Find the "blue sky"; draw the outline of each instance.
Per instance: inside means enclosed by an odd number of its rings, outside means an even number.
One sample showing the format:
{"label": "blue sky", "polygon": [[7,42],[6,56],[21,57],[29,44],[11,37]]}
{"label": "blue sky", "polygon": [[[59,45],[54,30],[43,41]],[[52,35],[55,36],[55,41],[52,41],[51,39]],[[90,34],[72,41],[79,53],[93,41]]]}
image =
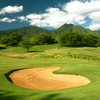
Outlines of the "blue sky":
{"label": "blue sky", "polygon": [[17,28],[29,26],[35,26],[44,28],[49,29],[54,29],[58,28],[62,25],[66,23],[69,24],[79,25],[90,29],[92,30],[96,30],[100,29],[100,0],[25,0],[0,0],[0,30],[4,30]]}

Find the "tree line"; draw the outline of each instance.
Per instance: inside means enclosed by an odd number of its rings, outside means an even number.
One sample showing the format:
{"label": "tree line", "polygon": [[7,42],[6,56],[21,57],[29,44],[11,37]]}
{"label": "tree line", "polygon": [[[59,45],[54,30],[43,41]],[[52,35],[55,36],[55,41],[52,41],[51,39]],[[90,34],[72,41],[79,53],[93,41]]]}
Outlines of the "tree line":
{"label": "tree line", "polygon": [[45,33],[37,34],[32,37],[29,39],[24,39],[22,34],[21,34],[17,32],[13,32],[15,33],[11,33],[8,37],[4,37],[0,38],[0,43],[5,45],[5,47],[10,46],[19,46],[23,47],[27,49],[28,52],[30,50],[28,49],[35,45],[44,45],[48,44],[59,43],[61,47],[82,47],[87,46],[91,47],[100,46],[100,38],[94,35],[90,34],[82,34],[69,32],[65,32],[61,33],[55,37],[54,37],[50,35]]}
{"label": "tree line", "polygon": [[4,47],[11,46],[19,46],[23,47],[27,49],[28,52],[30,50],[28,49],[35,45],[42,45],[51,44],[55,43],[55,38],[54,38],[51,36],[47,34],[43,33],[34,35],[32,38],[28,39],[23,38],[23,35],[17,32],[13,32],[15,33],[11,33],[8,37],[4,37],[0,38],[0,43],[4,45],[6,46]]}
{"label": "tree line", "polygon": [[58,41],[60,44],[60,46],[64,47],[62,46],[71,47],[83,47],[87,46],[88,47],[92,47],[99,46],[100,44],[100,38],[94,35],[90,34],[84,34],[74,33],[68,32],[64,32],[58,35]]}

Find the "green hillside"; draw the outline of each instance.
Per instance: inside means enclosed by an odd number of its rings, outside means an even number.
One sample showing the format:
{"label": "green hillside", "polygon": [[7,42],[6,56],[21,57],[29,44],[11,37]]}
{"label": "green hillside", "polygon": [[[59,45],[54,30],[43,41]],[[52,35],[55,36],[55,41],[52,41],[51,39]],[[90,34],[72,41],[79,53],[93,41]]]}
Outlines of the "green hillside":
{"label": "green hillside", "polygon": [[14,29],[6,30],[0,31],[0,35],[1,37],[6,36],[10,36],[8,35],[14,32],[17,32],[25,35],[23,36],[29,38],[36,34],[38,34],[43,33],[48,31],[48,30],[41,28],[33,26],[28,26],[30,27],[25,27]]}
{"label": "green hillside", "polygon": [[98,30],[95,31],[99,33],[100,33],[100,29]]}
{"label": "green hillside", "polygon": [[0,31],[0,37],[8,36],[10,34],[14,32],[18,32],[19,33],[24,34],[25,39],[26,37],[29,38],[35,35],[36,34],[45,33],[49,34],[53,36],[57,36],[59,34],[63,32],[74,32],[82,34],[93,34],[97,36],[100,36],[100,33],[96,32],[86,28],[83,28],[83,27],[71,24],[65,24],[63,25],[57,29],[53,30],[48,30],[34,26],[25,27],[14,29]]}
{"label": "green hillside", "polygon": [[51,33],[52,34],[59,34],[63,32],[74,32],[82,34],[93,34],[97,36],[100,36],[100,34],[97,32],[95,32],[89,29],[81,27],[82,26],[79,26],[71,24],[65,24],[63,25],[57,29],[56,30],[52,30]]}

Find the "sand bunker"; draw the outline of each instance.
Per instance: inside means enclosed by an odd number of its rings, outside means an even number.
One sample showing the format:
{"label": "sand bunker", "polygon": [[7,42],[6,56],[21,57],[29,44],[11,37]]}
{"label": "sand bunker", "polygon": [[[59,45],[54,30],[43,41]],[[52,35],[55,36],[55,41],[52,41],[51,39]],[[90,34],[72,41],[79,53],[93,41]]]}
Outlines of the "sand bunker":
{"label": "sand bunker", "polygon": [[90,80],[85,77],[79,75],[75,75],[59,74],[53,74],[53,71],[60,69],[60,67],[42,67],[40,68],[33,68],[20,70],[16,71],[9,75],[9,76],[14,84],[18,86],[30,89],[45,90],[54,90],[68,88],[80,86],[85,85],[91,82],[90,81]]}
{"label": "sand bunker", "polygon": [[30,53],[19,54],[15,53],[2,53],[4,54],[0,54],[4,56],[17,57],[23,57],[34,56],[34,54]]}

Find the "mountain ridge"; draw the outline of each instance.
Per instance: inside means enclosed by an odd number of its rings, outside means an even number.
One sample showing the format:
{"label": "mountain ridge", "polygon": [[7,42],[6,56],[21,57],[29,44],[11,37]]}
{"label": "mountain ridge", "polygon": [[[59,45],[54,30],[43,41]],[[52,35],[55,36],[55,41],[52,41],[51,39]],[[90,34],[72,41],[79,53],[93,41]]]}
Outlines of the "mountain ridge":
{"label": "mountain ridge", "polygon": [[[100,36],[100,34],[97,32],[91,30],[87,28],[85,28],[81,26],[70,24],[65,24],[63,25],[57,29],[55,30],[54,31],[59,34],[59,33],[66,32],[71,32],[83,34],[92,34],[98,36]],[[52,31],[53,31],[53,30],[52,29]]]}
{"label": "mountain ridge", "polygon": [[48,30],[34,26],[27,26],[29,27],[24,27],[13,29],[5,30],[1,30],[0,33],[1,38],[3,36],[9,36],[11,33],[16,32],[23,34],[25,35],[23,36],[26,36],[30,38],[32,36],[36,34],[39,34],[43,32],[47,32]]}
{"label": "mountain ridge", "polygon": [[99,33],[100,33],[100,29],[98,30],[95,31]]}
{"label": "mountain ridge", "polygon": [[50,30],[49,30],[35,26],[22,27],[20,28],[5,30],[0,30],[0,37],[9,36],[11,33],[16,32],[20,33],[24,35],[24,37],[30,38],[36,34],[45,33],[49,34],[53,36],[57,36],[59,34],[63,32],[73,32],[77,33],[75,32],[82,34],[92,34],[100,37],[100,33],[95,31],[93,31],[89,29],[76,25],[70,24],[65,24],[60,27],[56,29]]}

